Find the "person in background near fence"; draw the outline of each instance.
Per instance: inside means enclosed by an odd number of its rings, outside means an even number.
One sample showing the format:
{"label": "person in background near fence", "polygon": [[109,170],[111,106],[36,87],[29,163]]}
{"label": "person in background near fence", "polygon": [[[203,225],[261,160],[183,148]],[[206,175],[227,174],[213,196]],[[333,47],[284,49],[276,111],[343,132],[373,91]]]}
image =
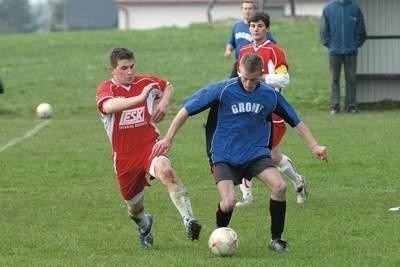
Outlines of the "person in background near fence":
{"label": "person in background near fence", "polygon": [[286,184],[282,178],[273,161],[268,146],[271,130],[272,112],[276,112],[290,124],[307,144],[313,154],[320,160],[327,160],[327,150],[325,146],[319,145],[306,125],[301,121],[296,112],[280,93],[260,80],[263,74],[263,60],[257,54],[246,54],[239,62],[239,77],[212,83],[199,90],[186,100],[183,107],[178,111],[165,135],[153,148],[153,157],[170,151],[174,138],[189,116],[198,114],[216,103],[218,107],[218,119],[211,144],[210,156],[212,173],[220,195],[220,200],[217,206],[216,217],[216,227],[225,227],[229,225],[236,202],[235,185],[240,184],[243,177],[250,180],[256,176],[271,193],[269,202],[271,239],[269,243],[269,248],[274,251],[283,252],[289,249],[287,242],[281,239],[284,230],[286,211],[286,202],[285,198]]}
{"label": "person in background near fence", "polygon": [[110,71],[113,77],[99,85],[96,95],[96,102],[107,134],[111,143],[113,163],[122,196],[128,208],[128,215],[138,227],[140,245],[145,248],[153,247],[153,237],[152,233],[153,217],[145,213],[144,204],[144,193],[145,187],[154,178],[159,179],[166,187],[173,203],[181,215],[188,237],[192,240],[198,240],[201,228],[201,224],[194,217],[190,198],[186,189],[182,182],[177,176],[165,154],[160,154],[156,157],[151,157],[151,151],[158,138],[159,134],[156,124],[164,118],[170,104],[174,89],[172,85],[167,80],[149,75],[135,75],[135,58],[133,52],[125,48],[114,48],[110,55]]}
{"label": "person in background near fence", "polygon": [[358,48],[362,46],[367,36],[366,29],[362,12],[358,5],[352,0],[333,0],[326,5],[323,10],[320,22],[320,39],[322,44],[327,47],[329,56],[329,66],[331,78],[330,91],[330,96],[331,108],[330,113],[333,115],[339,113],[341,108],[340,101],[340,77],[342,64],[344,66],[345,88],[345,94],[344,109],[349,113],[358,113],[356,102],[356,78],[357,58]]}
{"label": "person in background near fence", "polygon": [[[235,59],[233,68],[230,77],[237,77],[237,62],[239,54],[240,49],[244,46],[252,42],[252,37],[250,31],[249,32],[248,18],[255,12],[256,8],[254,1],[249,0],[245,0],[241,2],[241,7],[242,19],[235,22],[233,25],[229,39],[225,49],[224,58],[229,59],[233,51],[235,51]],[[267,34],[267,39],[274,43],[277,43],[273,36],[269,31]]]}
{"label": "person in background near fence", "polygon": [[[270,28],[270,19],[269,15],[261,11],[256,11],[249,19],[250,31],[254,42],[243,47],[240,51],[239,56],[239,61],[244,55],[254,53],[260,56],[263,60],[263,74],[262,79],[271,87],[280,92],[289,85],[289,80],[288,65],[284,51],[277,45],[266,39],[266,34]],[[306,181],[305,177],[300,174],[295,167],[291,159],[286,155],[282,154],[279,148],[279,144],[283,138],[286,131],[286,125],[284,120],[274,112],[272,115],[272,136],[270,145],[271,149],[271,156],[281,172],[287,175],[295,188],[297,196],[297,203],[302,204],[306,202],[308,195]],[[237,206],[248,206],[253,204],[254,200],[252,189],[252,183],[244,178],[240,187],[243,197],[241,201],[237,202]]]}

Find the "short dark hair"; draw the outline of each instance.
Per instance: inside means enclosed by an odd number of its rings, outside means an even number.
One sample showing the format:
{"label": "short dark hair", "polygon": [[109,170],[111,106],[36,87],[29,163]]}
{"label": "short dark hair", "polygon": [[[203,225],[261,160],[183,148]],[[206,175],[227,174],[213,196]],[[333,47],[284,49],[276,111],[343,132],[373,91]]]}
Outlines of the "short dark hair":
{"label": "short dark hair", "polygon": [[255,10],[256,8],[257,10],[257,6],[255,2],[256,1],[250,0],[242,0],[241,3],[241,5],[246,4],[244,3],[248,4],[252,4]]}
{"label": "short dark hair", "polygon": [[270,26],[270,16],[266,13],[262,11],[257,11],[249,17],[248,21],[249,23],[254,22],[252,23],[256,22],[260,21],[260,20],[264,22],[265,26],[268,27]]}
{"label": "short dark hair", "polygon": [[120,60],[129,59],[135,59],[134,53],[128,49],[126,48],[114,48],[111,53],[109,58],[110,60],[110,64],[112,67],[116,67],[118,65],[118,61]]}
{"label": "short dark hair", "polygon": [[256,54],[245,54],[241,60],[240,62],[240,66],[241,64],[247,72],[251,73],[258,72],[262,72],[263,68],[263,62],[261,57]]}

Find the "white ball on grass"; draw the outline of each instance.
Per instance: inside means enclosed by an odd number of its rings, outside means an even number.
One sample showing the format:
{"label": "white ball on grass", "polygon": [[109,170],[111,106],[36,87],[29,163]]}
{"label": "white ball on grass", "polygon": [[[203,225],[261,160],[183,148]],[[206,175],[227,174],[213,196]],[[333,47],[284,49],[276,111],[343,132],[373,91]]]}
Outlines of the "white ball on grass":
{"label": "white ball on grass", "polygon": [[214,230],[211,234],[209,238],[208,245],[212,253],[217,256],[233,256],[237,251],[239,247],[239,239],[237,233],[232,229],[228,227],[222,227]]}
{"label": "white ball on grass", "polygon": [[50,119],[53,114],[53,109],[51,105],[47,103],[42,103],[37,106],[36,111],[37,117],[41,119]]}

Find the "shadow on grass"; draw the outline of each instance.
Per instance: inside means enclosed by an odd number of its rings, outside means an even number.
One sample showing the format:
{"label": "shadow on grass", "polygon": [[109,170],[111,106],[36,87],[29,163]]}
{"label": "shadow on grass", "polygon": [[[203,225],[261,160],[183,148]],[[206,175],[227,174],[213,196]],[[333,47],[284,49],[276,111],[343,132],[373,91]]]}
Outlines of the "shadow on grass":
{"label": "shadow on grass", "polygon": [[387,100],[383,100],[383,101],[372,103],[364,103],[358,104],[358,106],[361,110],[372,111],[384,111],[395,110],[400,109],[400,101]]}

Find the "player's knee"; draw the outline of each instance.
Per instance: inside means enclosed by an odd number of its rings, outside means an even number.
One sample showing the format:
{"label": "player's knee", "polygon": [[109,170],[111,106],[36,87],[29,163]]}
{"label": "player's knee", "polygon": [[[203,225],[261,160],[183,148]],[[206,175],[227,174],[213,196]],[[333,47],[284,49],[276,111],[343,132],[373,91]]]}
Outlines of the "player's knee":
{"label": "player's knee", "polygon": [[286,191],[287,189],[287,185],[284,180],[279,181],[281,182],[276,183],[272,186],[271,190],[273,194],[281,196],[285,196]]}
{"label": "player's knee", "polygon": [[169,185],[178,185],[179,183],[179,182],[175,174],[175,171],[169,166],[162,168],[159,171],[159,178],[164,184]]}
{"label": "player's knee", "polygon": [[236,203],[236,199],[233,195],[233,197],[227,197],[221,200],[220,205],[221,209],[225,212],[229,212],[233,211],[234,208]]}

